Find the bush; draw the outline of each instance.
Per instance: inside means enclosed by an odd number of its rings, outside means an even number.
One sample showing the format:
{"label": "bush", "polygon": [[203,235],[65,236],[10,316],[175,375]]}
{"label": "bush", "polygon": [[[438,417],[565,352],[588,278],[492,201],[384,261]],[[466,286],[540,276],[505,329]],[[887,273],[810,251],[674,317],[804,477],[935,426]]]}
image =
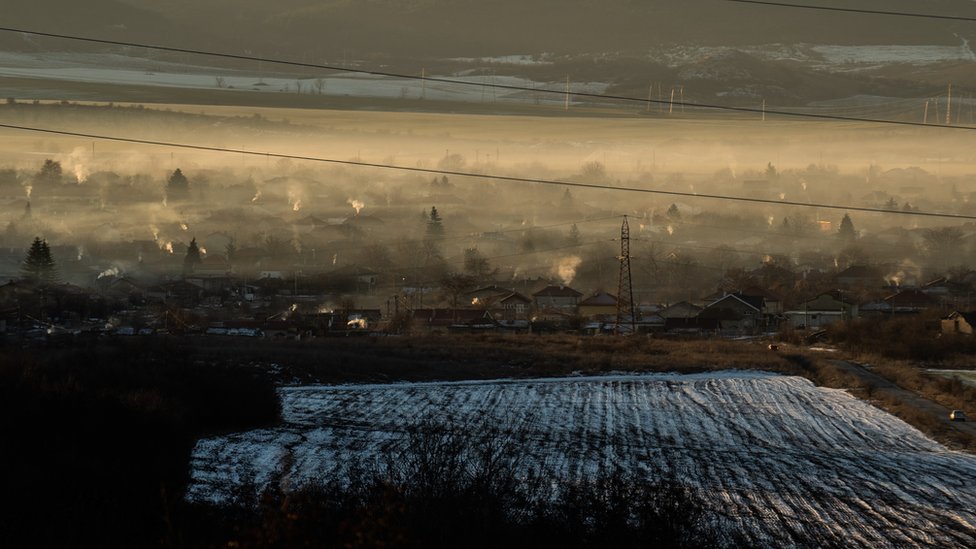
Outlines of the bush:
{"label": "bush", "polygon": [[483,426],[465,431],[455,427],[427,424],[411,432],[405,447],[389,454],[384,466],[352,473],[349,478],[308,486],[286,493],[277,482],[262,494],[256,505],[231,507],[192,506],[195,519],[190,537],[206,544],[245,547],[290,547],[309,543],[324,547],[491,547],[514,546],[561,547],[711,547],[737,545],[735,537],[723,532],[700,496],[682,485],[619,472],[573,484],[560,484],[519,471],[518,448],[511,441],[515,438]]}

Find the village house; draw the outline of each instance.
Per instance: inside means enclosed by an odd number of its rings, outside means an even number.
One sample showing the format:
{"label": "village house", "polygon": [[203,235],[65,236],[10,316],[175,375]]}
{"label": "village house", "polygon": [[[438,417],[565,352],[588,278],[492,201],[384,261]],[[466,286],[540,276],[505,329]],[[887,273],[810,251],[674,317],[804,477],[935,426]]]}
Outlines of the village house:
{"label": "village house", "polygon": [[517,292],[511,292],[510,294],[497,301],[495,305],[489,309],[495,319],[508,323],[517,322],[523,322],[528,320],[532,301],[527,297]]}
{"label": "village house", "polygon": [[697,317],[703,308],[685,301],[682,301],[668,306],[658,311],[658,315],[665,319],[685,319]]}
{"label": "village house", "polygon": [[709,304],[698,316],[699,319],[713,319],[718,321],[719,330],[726,334],[752,334],[764,326],[762,314],[762,298],[737,294],[729,294]]}
{"label": "village house", "polygon": [[904,313],[918,313],[928,309],[937,307],[939,304],[938,300],[915,288],[901,290],[885,298],[884,302],[888,304],[894,314]]}
{"label": "village house", "polygon": [[578,313],[584,319],[592,321],[612,321],[616,319],[617,313],[617,298],[607,292],[599,291],[590,297],[580,302],[578,306]]}
{"label": "village house", "polygon": [[498,325],[489,312],[485,310],[465,308],[418,308],[411,311],[410,331],[414,333],[438,333],[472,331],[485,331],[497,329]]}
{"label": "village house", "polygon": [[861,265],[854,265],[847,268],[835,275],[835,280],[838,285],[844,288],[880,288],[886,283],[880,271],[875,268]]}
{"label": "village house", "polygon": [[536,313],[535,317],[539,320],[563,320],[569,316],[576,316],[578,312],[578,307],[582,294],[576,290],[564,285],[551,285],[538,291],[533,294],[533,302]]}
{"label": "village house", "polygon": [[858,305],[844,299],[842,292],[836,290],[823,293],[798,305],[795,309],[784,312],[788,325],[794,328],[818,329],[845,320],[857,318],[859,313]]}
{"label": "village house", "polygon": [[961,311],[955,311],[941,319],[941,333],[949,335],[952,334],[973,335],[976,324],[976,311],[965,312]]}

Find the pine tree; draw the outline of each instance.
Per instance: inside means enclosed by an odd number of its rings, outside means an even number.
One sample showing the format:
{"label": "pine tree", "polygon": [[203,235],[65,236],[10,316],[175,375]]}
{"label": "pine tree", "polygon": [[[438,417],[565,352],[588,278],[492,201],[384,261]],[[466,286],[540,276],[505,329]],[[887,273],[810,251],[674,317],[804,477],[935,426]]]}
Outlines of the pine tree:
{"label": "pine tree", "polygon": [[226,245],[225,250],[225,255],[228,261],[233,261],[236,259],[236,255],[238,250],[236,245],[233,240]]}
{"label": "pine tree", "polygon": [[849,215],[845,214],[842,220],[839,228],[838,235],[841,239],[848,241],[852,241],[857,238],[857,234]]}
{"label": "pine tree", "polygon": [[187,248],[186,255],[184,259],[184,273],[192,273],[195,267],[202,263],[201,253],[194,237]]}
{"label": "pine tree", "polygon": [[681,220],[681,214],[676,204],[672,203],[667,212],[667,217],[672,220]]}
{"label": "pine tree", "polygon": [[579,230],[576,224],[573,224],[569,230],[569,234],[567,240],[567,245],[572,246],[579,246],[581,243],[581,235]]}
{"label": "pine tree", "polygon": [[36,237],[33,242],[22,265],[22,271],[24,280],[34,284],[49,284],[57,281],[57,269],[46,240]]}
{"label": "pine tree", "polygon": [[35,182],[53,184],[61,183],[63,174],[63,170],[60,162],[49,159],[46,159],[43,165],[38,173]]}
{"label": "pine tree", "polygon": [[167,200],[182,200],[188,198],[189,192],[189,181],[178,167],[170,176],[168,179],[166,189]]}
{"label": "pine tree", "polygon": [[436,207],[432,207],[429,216],[427,223],[427,233],[428,237],[440,237],[443,235],[444,231],[441,217]]}

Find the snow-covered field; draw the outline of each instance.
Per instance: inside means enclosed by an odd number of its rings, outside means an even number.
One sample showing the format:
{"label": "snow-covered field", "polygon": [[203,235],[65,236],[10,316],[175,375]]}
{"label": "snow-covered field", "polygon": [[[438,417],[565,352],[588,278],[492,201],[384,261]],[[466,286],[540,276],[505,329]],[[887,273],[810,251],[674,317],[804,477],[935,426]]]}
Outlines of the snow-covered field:
{"label": "snow-covered field", "polygon": [[434,420],[464,427],[497,426],[516,438],[523,462],[560,481],[569,481],[617,467],[655,477],[669,477],[695,486],[757,546],[788,546],[800,539],[862,547],[976,546],[976,456],[949,451],[903,422],[841,391],[819,388],[802,378],[751,372],[730,372],[679,376],[667,374],[469,382],[290,387],[281,389],[284,426],[201,440],[193,451],[190,499],[225,503],[243,482],[261,486],[274,479],[292,486],[309,480],[335,478],[350,464],[372,461],[404,444],[408,427]]}
{"label": "snow-covered field", "polygon": [[818,68],[832,70],[848,68],[852,65],[875,65],[898,64],[923,65],[947,62],[976,60],[976,55],[967,40],[960,38],[960,45],[842,45],[820,44],[765,44],[746,46],[701,46],[681,45],[651,50],[650,57],[674,68],[690,63],[696,63],[708,58],[727,54],[734,51],[740,51],[761,59],[772,61],[792,61]]}
{"label": "snow-covered field", "polygon": [[[142,58],[108,54],[43,53],[31,54],[0,52],[0,77],[44,79],[103,84],[148,86],[191,89],[217,89],[275,93],[298,93],[315,95],[421,99],[476,102],[530,102],[562,104],[564,97],[548,93],[539,94],[529,91],[499,89],[488,86],[511,86],[564,91],[565,82],[541,83],[517,77],[500,75],[427,75],[433,79],[445,79],[453,82],[401,78],[351,73],[329,73],[325,70],[321,76],[288,77],[245,72],[195,65],[181,65]],[[570,91],[580,93],[604,93],[609,84],[596,82],[570,82]]]}

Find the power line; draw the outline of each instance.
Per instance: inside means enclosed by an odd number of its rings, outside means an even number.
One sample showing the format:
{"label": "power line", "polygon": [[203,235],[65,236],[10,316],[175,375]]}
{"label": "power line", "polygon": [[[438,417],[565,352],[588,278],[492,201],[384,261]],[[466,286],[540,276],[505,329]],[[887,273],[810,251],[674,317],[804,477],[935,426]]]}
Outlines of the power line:
{"label": "power line", "polygon": [[104,135],[0,123],[0,128],[33,132],[144,145],[160,146],[202,151],[287,159],[350,166],[429,174],[455,176],[498,181],[611,191],[650,194],[688,198],[717,200],[783,206],[790,206],[925,217],[970,220],[976,220],[976,215],[915,211],[909,212],[857,206],[781,200],[676,191],[635,187],[615,186],[547,179],[476,173],[405,166],[349,160],[345,160],[280,153],[255,151],[240,149]]}
{"label": "power line", "polygon": [[725,0],[730,2],[768,6],[814,10],[877,15],[936,19],[961,21],[976,22],[976,17],[957,16],[933,14],[913,12],[905,12],[851,8],[847,8],[802,4],[786,3],[755,0]]}
{"label": "power line", "polygon": [[[383,77],[466,86],[514,91],[525,91],[567,97],[567,91],[548,88],[538,88],[508,84],[474,82],[450,78],[413,75],[386,71],[380,71],[329,65],[200,50],[94,38],[8,27],[0,27],[0,32],[11,32],[100,44],[149,49],[170,52],[258,62]],[[935,127],[959,130],[976,130],[976,126],[951,125],[947,126],[917,122],[815,113],[682,101],[682,107],[762,115],[774,115],[798,118],[921,127]],[[569,95],[583,98],[638,103],[642,105],[652,104],[671,105],[672,101],[661,99],[645,98],[577,91],[569,91]]]}

